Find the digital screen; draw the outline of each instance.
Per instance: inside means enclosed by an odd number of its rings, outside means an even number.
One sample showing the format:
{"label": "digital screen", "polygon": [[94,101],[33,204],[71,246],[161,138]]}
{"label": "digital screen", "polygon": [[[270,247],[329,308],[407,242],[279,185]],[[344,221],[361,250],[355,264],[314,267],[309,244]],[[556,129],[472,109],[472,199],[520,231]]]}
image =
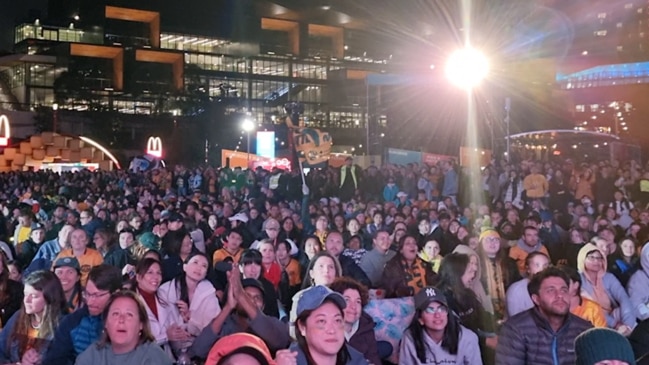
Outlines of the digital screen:
{"label": "digital screen", "polygon": [[275,131],[258,131],[256,141],[256,155],[269,158],[275,158]]}

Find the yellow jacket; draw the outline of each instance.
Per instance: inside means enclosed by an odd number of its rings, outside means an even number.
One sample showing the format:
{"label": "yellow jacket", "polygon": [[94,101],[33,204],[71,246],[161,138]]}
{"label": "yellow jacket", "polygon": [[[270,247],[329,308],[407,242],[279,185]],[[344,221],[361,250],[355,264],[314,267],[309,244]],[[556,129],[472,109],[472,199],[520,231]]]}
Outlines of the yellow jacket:
{"label": "yellow jacket", "polygon": [[606,319],[602,308],[595,302],[589,299],[582,297],[581,301],[581,305],[571,309],[571,313],[583,319],[591,322],[594,327],[603,328],[607,327]]}
{"label": "yellow jacket", "polygon": [[530,198],[543,198],[548,191],[549,187],[546,177],[540,174],[529,174],[523,181],[523,187],[526,191],[527,197]]}

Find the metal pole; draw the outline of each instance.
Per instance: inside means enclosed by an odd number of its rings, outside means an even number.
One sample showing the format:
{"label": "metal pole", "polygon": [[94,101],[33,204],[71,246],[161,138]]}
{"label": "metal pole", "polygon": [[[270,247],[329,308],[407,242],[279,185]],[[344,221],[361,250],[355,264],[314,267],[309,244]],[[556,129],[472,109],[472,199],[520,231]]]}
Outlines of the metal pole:
{"label": "metal pole", "polygon": [[367,156],[370,156],[370,119],[371,121],[370,112],[370,108],[369,83],[366,77],[366,152]]}
{"label": "metal pole", "polygon": [[511,153],[510,148],[510,118],[511,100],[508,96],[505,100],[505,104],[506,116],[505,120],[506,124],[506,129],[507,139],[506,144],[507,156],[507,160],[510,164],[512,160],[510,153]]}
{"label": "metal pole", "polygon": [[247,169],[251,168],[250,167],[250,131],[245,132],[247,133]]}

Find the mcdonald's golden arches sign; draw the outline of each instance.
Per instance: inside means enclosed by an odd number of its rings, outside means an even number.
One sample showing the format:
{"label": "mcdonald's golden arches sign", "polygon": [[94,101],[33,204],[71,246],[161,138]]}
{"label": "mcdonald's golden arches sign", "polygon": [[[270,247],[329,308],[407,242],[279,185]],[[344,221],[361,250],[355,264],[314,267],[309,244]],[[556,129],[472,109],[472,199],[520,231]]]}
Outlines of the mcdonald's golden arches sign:
{"label": "mcdonald's golden arches sign", "polygon": [[10,133],[10,129],[9,120],[7,116],[5,115],[0,115],[0,146],[4,147],[9,145]]}
{"label": "mcdonald's golden arches sign", "polygon": [[160,137],[149,137],[148,141],[147,142],[147,154],[161,159],[163,151],[162,146],[162,142]]}

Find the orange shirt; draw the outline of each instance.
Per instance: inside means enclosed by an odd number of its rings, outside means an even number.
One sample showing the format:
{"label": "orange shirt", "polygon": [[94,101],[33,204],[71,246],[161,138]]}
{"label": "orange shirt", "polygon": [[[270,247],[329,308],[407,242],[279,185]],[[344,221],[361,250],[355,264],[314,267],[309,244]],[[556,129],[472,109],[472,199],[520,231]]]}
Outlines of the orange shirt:
{"label": "orange shirt", "polygon": [[241,248],[233,255],[223,248],[220,249],[215,251],[213,255],[213,264],[215,264],[224,260],[225,258],[230,257],[232,258],[234,263],[239,263],[243,250]]}
{"label": "orange shirt", "polygon": [[[514,245],[516,246],[511,247],[509,254],[510,258],[514,259],[516,261],[520,274],[524,276],[526,272],[525,262],[527,257],[530,254],[521,248],[520,248],[518,244]],[[549,252],[545,246],[541,245],[538,251],[543,253],[549,257]]]}
{"label": "orange shirt", "polygon": [[59,253],[54,261],[54,264],[59,258],[68,257],[76,257],[79,263],[81,270],[81,276],[80,281],[82,286],[85,287],[88,277],[89,272],[93,267],[101,265],[103,262],[103,257],[96,249],[86,248],[85,252],[80,256],[75,256],[72,249],[64,249]]}
{"label": "orange shirt", "polygon": [[599,305],[599,304],[589,299],[582,297],[581,305],[571,309],[571,313],[579,317],[592,323],[594,327],[601,328],[607,327],[605,315],[603,309]]}

